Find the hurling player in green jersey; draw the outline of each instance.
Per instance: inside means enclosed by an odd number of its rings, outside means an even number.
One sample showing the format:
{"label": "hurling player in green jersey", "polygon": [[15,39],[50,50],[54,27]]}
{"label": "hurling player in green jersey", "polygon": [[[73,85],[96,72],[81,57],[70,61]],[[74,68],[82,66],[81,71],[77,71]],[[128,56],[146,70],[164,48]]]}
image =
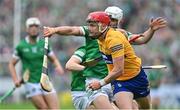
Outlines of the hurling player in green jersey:
{"label": "hurling player in green jersey", "polygon": [[85,81],[86,77],[84,76],[83,75],[83,71],[85,68],[86,67],[80,64],[85,61],[85,59],[86,51],[85,46],[82,46],[77,49],[76,49],[74,53],[71,57],[66,64],[66,69],[70,71],[71,71],[72,75],[71,82],[71,88],[72,100],[75,108],[78,109],[88,109],[89,107],[89,105],[88,96],[86,92]]}
{"label": "hurling player in green jersey", "polygon": [[[28,18],[26,22],[27,33],[28,35],[16,46],[15,51],[12,58],[9,63],[9,69],[13,80],[16,87],[19,87],[21,85],[20,80],[17,76],[15,68],[15,66],[20,59],[22,62],[22,70],[24,74],[24,71],[28,70],[30,74],[29,77],[28,81],[29,82],[25,83],[26,95],[26,97],[30,99],[37,109],[57,109],[59,108],[59,104],[55,89],[52,90],[52,92],[47,92],[42,89],[40,85],[40,80],[42,68],[43,59],[44,51],[44,39],[40,39],[39,36],[40,26],[40,22],[38,18],[32,17],[33,18]],[[64,72],[63,68],[51,49],[49,47],[48,57],[50,60],[55,66],[56,71],[60,74],[63,74]]]}

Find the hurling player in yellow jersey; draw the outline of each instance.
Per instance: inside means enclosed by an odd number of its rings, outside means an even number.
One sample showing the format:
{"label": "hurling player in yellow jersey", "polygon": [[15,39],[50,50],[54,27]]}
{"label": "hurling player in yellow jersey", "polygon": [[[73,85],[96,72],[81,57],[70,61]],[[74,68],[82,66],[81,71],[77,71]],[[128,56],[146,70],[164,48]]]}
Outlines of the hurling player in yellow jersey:
{"label": "hurling player in yellow jersey", "polygon": [[132,47],[126,38],[121,32],[117,31],[114,29],[109,27],[110,21],[110,19],[108,15],[104,12],[98,11],[100,12],[93,12],[88,15],[87,19],[87,23],[91,38],[98,39],[99,48],[106,63],[108,68],[109,73],[108,74],[105,78],[99,81],[95,81],[90,84],[89,83],[89,88],[95,90],[109,83],[111,83],[113,88],[113,92],[117,106],[121,109],[132,109],[133,99],[135,99],[138,103],[142,109],[149,109],[150,107],[150,97],[149,95],[150,91],[148,87],[149,87],[149,83],[147,79],[147,77],[145,73],[141,68],[141,59],[135,55],[135,53]]}

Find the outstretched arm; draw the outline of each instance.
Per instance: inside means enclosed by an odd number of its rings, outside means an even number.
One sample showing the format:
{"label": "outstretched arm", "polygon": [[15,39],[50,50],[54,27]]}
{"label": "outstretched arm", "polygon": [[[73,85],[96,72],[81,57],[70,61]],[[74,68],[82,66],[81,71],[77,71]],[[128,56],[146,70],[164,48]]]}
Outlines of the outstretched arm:
{"label": "outstretched arm", "polygon": [[54,34],[65,35],[71,35],[78,36],[82,36],[83,34],[82,30],[80,26],[62,26],[58,27],[44,27],[43,34],[46,38],[47,37],[50,36]]}
{"label": "outstretched arm", "polygon": [[[167,26],[167,21],[164,19],[160,17],[159,18],[153,19],[151,19],[149,25],[149,29],[143,33],[141,34],[133,34],[131,38],[130,40],[132,41],[130,43],[134,44],[135,45],[139,45],[148,43],[153,36],[155,31],[156,31]],[[134,40],[131,40],[132,39],[134,39],[136,37],[138,36],[140,37]]]}

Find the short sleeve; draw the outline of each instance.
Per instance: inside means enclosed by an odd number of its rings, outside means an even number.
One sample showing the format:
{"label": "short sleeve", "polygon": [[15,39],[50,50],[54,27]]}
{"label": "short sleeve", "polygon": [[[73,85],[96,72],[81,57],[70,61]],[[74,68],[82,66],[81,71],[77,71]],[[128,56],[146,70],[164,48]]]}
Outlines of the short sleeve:
{"label": "short sleeve", "polygon": [[48,48],[48,56],[54,55],[53,48],[52,50],[51,43],[49,43]]}
{"label": "short sleeve", "polygon": [[109,40],[108,38],[108,51],[109,49],[111,56],[112,54],[112,58],[121,57],[119,56],[124,56],[124,48],[123,39],[122,41],[121,37],[117,36],[118,37],[114,36],[114,39],[112,36]]}
{"label": "short sleeve", "polygon": [[80,28],[83,33],[83,34],[85,37],[89,36],[89,31],[87,26],[81,26]]}
{"label": "short sleeve", "polygon": [[13,54],[13,58],[14,58],[19,60],[20,58],[20,48],[21,47],[17,46],[16,47],[14,50]]}
{"label": "short sleeve", "polygon": [[86,52],[85,47],[83,46],[79,48],[74,52],[73,57],[76,57],[77,58],[82,62],[85,56]]}

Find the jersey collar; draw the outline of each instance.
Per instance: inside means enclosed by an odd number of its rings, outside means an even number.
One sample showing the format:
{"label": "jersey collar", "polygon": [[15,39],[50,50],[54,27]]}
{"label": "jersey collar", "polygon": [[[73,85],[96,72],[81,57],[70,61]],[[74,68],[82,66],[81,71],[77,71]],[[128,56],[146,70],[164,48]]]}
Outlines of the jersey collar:
{"label": "jersey collar", "polygon": [[[30,43],[29,36],[26,36],[25,39],[27,43]],[[39,42],[40,39],[39,36],[36,38],[36,42]]]}
{"label": "jersey collar", "polygon": [[103,38],[103,41],[106,37],[107,33],[110,29],[109,27],[105,30],[104,34],[103,32],[100,39],[102,40]]}

